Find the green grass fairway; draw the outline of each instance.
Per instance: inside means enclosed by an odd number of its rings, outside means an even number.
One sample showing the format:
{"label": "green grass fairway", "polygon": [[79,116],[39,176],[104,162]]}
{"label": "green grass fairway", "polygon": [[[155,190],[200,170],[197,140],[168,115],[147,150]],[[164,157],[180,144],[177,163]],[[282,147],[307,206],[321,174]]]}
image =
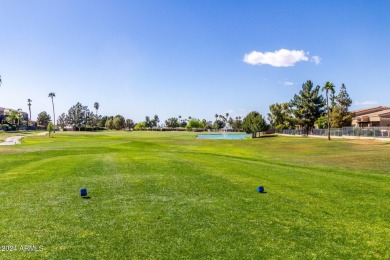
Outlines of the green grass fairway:
{"label": "green grass fairway", "polygon": [[[388,143],[363,140],[332,140],[297,137],[279,137],[248,140],[195,140],[195,133],[127,132],[88,133],[65,132],[55,134],[53,139],[46,136],[26,136],[22,145],[0,147],[0,242],[1,248],[0,259],[73,259],[248,259],[360,259],[367,258],[390,259],[390,147]],[[82,187],[87,188],[90,199],[82,199],[79,192]],[[267,193],[259,194],[256,188],[263,185]]]}

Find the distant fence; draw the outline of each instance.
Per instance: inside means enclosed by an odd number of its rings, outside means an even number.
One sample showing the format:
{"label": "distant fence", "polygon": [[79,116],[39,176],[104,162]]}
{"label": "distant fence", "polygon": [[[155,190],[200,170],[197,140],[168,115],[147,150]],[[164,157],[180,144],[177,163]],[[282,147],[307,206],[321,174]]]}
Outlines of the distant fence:
{"label": "distant fence", "polygon": [[[362,128],[356,127],[345,127],[341,128],[330,128],[330,136],[349,137],[356,137],[356,138],[360,137],[383,138],[390,138],[390,127],[360,127]],[[284,130],[277,130],[276,132],[278,133],[292,135],[302,135],[306,134],[304,130],[300,129],[286,129]],[[328,129],[314,129],[309,132],[309,135],[318,136],[328,136]]]}

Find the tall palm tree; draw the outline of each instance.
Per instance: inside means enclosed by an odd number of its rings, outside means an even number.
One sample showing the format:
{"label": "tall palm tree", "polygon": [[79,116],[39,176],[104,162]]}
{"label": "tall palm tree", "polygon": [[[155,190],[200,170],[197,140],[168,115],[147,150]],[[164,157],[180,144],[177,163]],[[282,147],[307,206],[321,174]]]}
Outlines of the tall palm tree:
{"label": "tall palm tree", "polygon": [[228,123],[228,121],[229,113],[224,114],[226,115],[226,123]]}
{"label": "tall palm tree", "polygon": [[97,102],[94,103],[94,107],[96,111],[95,119],[96,118],[94,125],[95,125],[97,126],[99,121],[98,110],[100,106],[101,105]]}
{"label": "tall palm tree", "polygon": [[329,82],[326,82],[325,86],[322,87],[322,91],[325,91],[326,93],[327,112],[327,117],[328,135],[328,140],[331,140],[330,135],[330,121],[329,117],[330,113],[329,102],[328,92],[330,91],[333,95],[335,92],[335,88],[334,84],[328,81]]}
{"label": "tall palm tree", "polygon": [[29,122],[31,122],[31,104],[32,100],[30,99],[28,99],[29,114]]}
{"label": "tall palm tree", "polygon": [[98,102],[96,102],[94,103],[94,107],[96,110],[96,115],[98,115],[98,110],[100,106]]}
{"label": "tall palm tree", "polygon": [[55,93],[54,92],[50,92],[52,93],[49,93],[48,98],[49,96],[52,100],[53,114],[53,118],[54,132],[55,134],[55,115],[54,102],[53,98],[55,97]]}

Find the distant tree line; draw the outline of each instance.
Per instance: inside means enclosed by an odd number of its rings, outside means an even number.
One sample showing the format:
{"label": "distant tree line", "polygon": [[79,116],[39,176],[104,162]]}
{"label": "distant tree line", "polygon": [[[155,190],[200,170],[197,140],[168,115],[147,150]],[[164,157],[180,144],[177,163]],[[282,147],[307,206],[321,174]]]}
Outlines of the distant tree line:
{"label": "distant tree line", "polygon": [[[144,121],[136,123],[131,119],[125,119],[122,115],[110,116],[102,116],[98,113],[100,106],[98,102],[94,102],[95,113],[85,106],[78,102],[69,109],[67,113],[62,113],[52,125],[53,130],[55,133],[56,126],[62,129],[66,129],[70,127],[74,130],[79,131],[91,131],[107,129],[112,130],[152,130],[156,129],[198,131],[213,130],[218,131],[222,130],[231,131],[243,131],[254,134],[268,129],[269,127],[277,129],[295,129],[297,128],[304,129],[307,134],[315,127],[322,129],[325,128],[339,128],[345,126],[350,126],[354,115],[349,111],[352,101],[343,83],[337,95],[336,94],[334,83],[327,82],[322,88],[318,85],[314,87],[313,82],[309,80],[302,85],[302,89],[288,102],[271,104],[269,107],[268,119],[269,125],[265,120],[261,114],[256,111],[251,112],[243,118],[239,116],[232,118],[229,113],[221,114],[216,113],[214,122],[191,117],[185,118],[179,115],[178,117],[170,117],[161,124],[157,114],[152,117],[146,116]],[[31,112],[32,100],[28,98],[27,103],[29,110],[29,119],[23,117],[22,109],[14,110],[9,110],[5,118],[7,123],[15,128],[22,125],[27,125],[31,122]],[[46,111],[42,111],[38,115],[36,123],[41,126],[47,127],[52,120],[50,115]],[[51,98],[53,114],[53,118],[55,118],[55,112],[54,101],[55,93],[51,92],[48,96]],[[325,91],[325,98],[321,95],[321,91]],[[0,87],[2,83],[2,79],[0,75]]]}

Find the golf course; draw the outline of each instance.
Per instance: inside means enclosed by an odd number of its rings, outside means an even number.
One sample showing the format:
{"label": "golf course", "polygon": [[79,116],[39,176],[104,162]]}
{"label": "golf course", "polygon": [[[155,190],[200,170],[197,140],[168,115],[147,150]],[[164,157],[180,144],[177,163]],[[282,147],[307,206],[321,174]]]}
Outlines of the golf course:
{"label": "golf course", "polygon": [[[0,146],[0,232],[0,259],[254,259],[390,259],[390,143],[372,140],[324,139],[319,138],[275,136],[276,137],[237,140],[220,140],[196,139],[196,133],[190,132],[109,131],[105,132],[57,132],[49,136],[26,136],[19,145]],[[81,188],[87,189],[88,196],[80,197]],[[264,186],[265,193],[258,193],[258,186]]]}

